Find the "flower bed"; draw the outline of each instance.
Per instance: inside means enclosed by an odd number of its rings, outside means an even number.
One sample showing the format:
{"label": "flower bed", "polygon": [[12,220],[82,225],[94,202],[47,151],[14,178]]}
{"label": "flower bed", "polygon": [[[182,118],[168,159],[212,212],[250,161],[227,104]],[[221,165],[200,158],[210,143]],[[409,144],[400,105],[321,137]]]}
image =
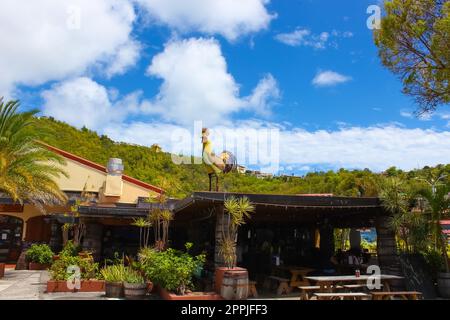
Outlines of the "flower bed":
{"label": "flower bed", "polygon": [[63,292],[105,292],[105,281],[101,280],[81,280],[80,289],[69,289],[67,285],[67,281],[59,280],[49,280],[47,283],[47,288],[46,293]]}

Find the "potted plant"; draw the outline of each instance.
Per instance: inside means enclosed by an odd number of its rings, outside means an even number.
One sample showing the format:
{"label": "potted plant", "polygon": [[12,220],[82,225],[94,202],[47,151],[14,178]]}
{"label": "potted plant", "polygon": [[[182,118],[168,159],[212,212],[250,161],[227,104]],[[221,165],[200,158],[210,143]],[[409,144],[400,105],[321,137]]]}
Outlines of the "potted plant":
{"label": "potted plant", "polygon": [[[51,279],[47,283],[47,292],[105,292],[105,281],[97,279],[99,275],[98,268],[98,263],[95,263],[92,256],[85,257],[81,257],[78,255],[78,251],[71,242],[68,242],[64,248],[59,254],[59,259],[53,261],[50,270]],[[74,283],[73,274],[74,266],[79,267],[80,277],[80,281],[79,286],[68,287],[68,280]]]}
{"label": "potted plant", "polygon": [[141,298],[146,295],[147,291],[147,284],[143,276],[137,271],[132,269],[130,266],[125,269],[124,280],[124,292],[125,298],[130,299],[137,299]]}
{"label": "potted plant", "polygon": [[124,288],[123,284],[125,276],[126,270],[125,266],[122,264],[114,264],[116,265],[106,266],[100,271],[101,275],[105,281],[105,291],[106,297],[115,298],[120,298],[124,297]]}
{"label": "potted plant", "polygon": [[29,263],[29,270],[43,270],[47,269],[50,265],[53,259],[52,259],[54,254],[50,248],[47,244],[34,244],[26,251],[26,258]]}
{"label": "potted plant", "polygon": [[218,218],[221,219],[221,238],[219,242],[219,253],[224,261],[225,267],[218,267],[215,271],[215,288],[217,292],[221,292],[223,280],[226,272],[231,273],[235,272],[240,273],[246,272],[246,270],[242,268],[237,268],[236,263],[236,248],[238,232],[238,228],[242,225],[246,223],[245,219],[250,218],[255,209],[254,207],[247,197],[236,198],[234,197],[225,198],[223,209],[224,210]]}
{"label": "potted plant", "polygon": [[140,250],[139,257],[141,267],[144,272],[146,277],[151,279],[156,286],[159,293],[163,299],[170,300],[208,300],[221,298],[216,293],[192,293],[191,290],[194,289],[193,282],[193,278],[203,266],[205,261],[205,255],[201,254],[197,256],[190,255],[188,250],[192,247],[192,243],[186,243],[186,251],[182,251],[169,248],[164,251],[160,251],[154,248],[148,248]]}

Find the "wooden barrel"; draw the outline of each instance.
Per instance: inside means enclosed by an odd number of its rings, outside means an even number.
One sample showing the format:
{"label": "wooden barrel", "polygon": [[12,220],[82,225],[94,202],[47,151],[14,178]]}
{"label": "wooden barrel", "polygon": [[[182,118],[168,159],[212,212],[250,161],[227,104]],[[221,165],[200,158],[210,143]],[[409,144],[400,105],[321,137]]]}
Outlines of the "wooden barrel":
{"label": "wooden barrel", "polygon": [[231,270],[224,273],[221,289],[221,295],[224,299],[229,300],[243,300],[247,299],[248,295],[248,274],[247,270]]}
{"label": "wooden barrel", "polygon": [[147,285],[146,283],[140,284],[133,284],[125,282],[124,283],[124,292],[125,298],[130,299],[140,299],[146,295],[147,291]]}

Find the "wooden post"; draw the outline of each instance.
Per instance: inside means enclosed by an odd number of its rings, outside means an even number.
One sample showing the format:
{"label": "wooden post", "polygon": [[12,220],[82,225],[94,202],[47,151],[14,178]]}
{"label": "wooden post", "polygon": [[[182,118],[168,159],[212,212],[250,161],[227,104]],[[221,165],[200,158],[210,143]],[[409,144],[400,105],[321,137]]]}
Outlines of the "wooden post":
{"label": "wooden post", "polygon": [[[392,275],[403,276],[400,261],[397,250],[397,246],[395,236],[395,232],[389,227],[388,222],[389,216],[384,216],[378,218],[376,222],[377,238],[377,252],[378,260],[382,275],[383,274],[388,274]],[[391,286],[393,290],[398,291],[404,290],[404,280],[398,281],[392,281]]]}
{"label": "wooden post", "polygon": [[328,225],[323,225],[320,229],[320,250],[321,262],[322,266],[327,268],[330,264],[330,260],[334,253],[334,234],[333,230],[334,230],[332,226],[327,224]]}
{"label": "wooden post", "polygon": [[54,253],[61,251],[63,243],[61,226],[57,221],[56,219],[51,219],[51,235],[49,244]]}
{"label": "wooden post", "polygon": [[216,207],[216,216],[215,237],[215,248],[214,246],[215,257],[214,259],[215,267],[224,267],[225,263],[223,258],[220,254],[219,251],[220,243],[222,239],[222,229],[224,221],[223,217],[225,213],[224,212],[224,207],[222,206],[218,206],[220,207]]}
{"label": "wooden post", "polygon": [[92,252],[95,261],[99,261],[101,256],[102,242],[103,229],[103,225],[97,223],[85,222],[86,230],[83,241],[82,242],[82,246],[83,250],[90,251]]}

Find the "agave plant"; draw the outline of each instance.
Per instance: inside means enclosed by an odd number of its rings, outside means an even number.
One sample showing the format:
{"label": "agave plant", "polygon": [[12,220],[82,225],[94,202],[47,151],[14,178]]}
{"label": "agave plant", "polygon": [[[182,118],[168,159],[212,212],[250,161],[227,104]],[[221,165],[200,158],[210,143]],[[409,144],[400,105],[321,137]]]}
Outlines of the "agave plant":
{"label": "agave plant", "polygon": [[255,209],[253,205],[246,196],[238,199],[234,197],[230,197],[224,201],[224,213],[222,216],[222,238],[219,244],[219,254],[222,255],[224,261],[228,268],[232,268],[236,266],[236,252],[237,234],[238,228],[246,223],[246,219],[250,218]]}

